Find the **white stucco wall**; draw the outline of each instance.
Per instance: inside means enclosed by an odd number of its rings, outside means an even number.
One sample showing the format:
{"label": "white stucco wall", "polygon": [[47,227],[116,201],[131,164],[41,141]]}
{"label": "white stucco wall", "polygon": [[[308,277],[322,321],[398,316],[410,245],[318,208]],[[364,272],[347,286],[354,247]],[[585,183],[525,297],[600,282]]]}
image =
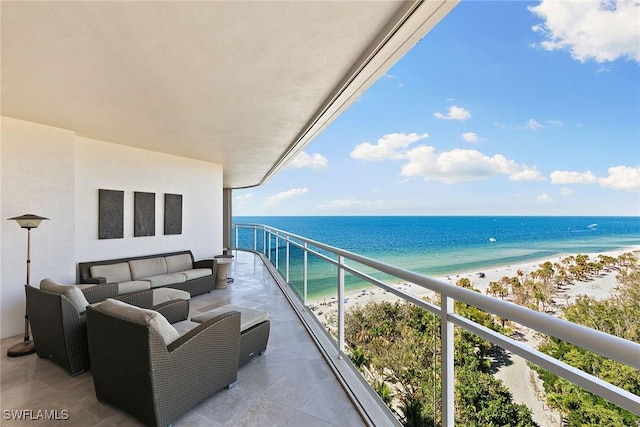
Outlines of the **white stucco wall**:
{"label": "white stucco wall", "polygon": [[[204,162],[107,143],[86,138],[76,138],[76,258],[80,262],[189,249],[197,259],[213,256],[222,253],[222,166]],[[98,239],[98,189],[124,190],[124,237],[120,239]],[[134,195],[136,191],[155,193],[155,236],[134,237]],[[183,194],[183,219],[181,235],[164,235],[164,193]]]}
{"label": "white stucco wall", "polygon": [[50,219],[31,231],[31,285],[37,284],[42,278],[49,277],[71,281],[75,279],[74,252],[74,160],[74,134],[69,131],[2,117],[2,136],[0,172],[2,177],[1,206],[2,237],[1,242],[2,263],[0,289],[1,315],[1,331],[2,337],[23,333],[25,308],[24,285],[26,281],[27,232],[12,221],[6,219],[28,213],[36,214]]}
{"label": "white stucco wall", "polygon": [[[189,249],[200,259],[222,253],[222,165],[213,164],[76,136],[75,132],[3,117],[0,147],[0,208],[1,214],[0,286],[1,338],[22,334],[25,303],[23,285],[25,281],[27,232],[5,218],[31,212],[51,219],[32,231],[31,270],[31,284],[36,285],[45,277],[75,284],[78,262]],[[124,190],[124,237],[120,239],[98,239],[98,189]],[[155,193],[156,236],[133,237],[133,203],[135,190]],[[183,194],[183,212],[182,235],[163,235],[164,193]]]}

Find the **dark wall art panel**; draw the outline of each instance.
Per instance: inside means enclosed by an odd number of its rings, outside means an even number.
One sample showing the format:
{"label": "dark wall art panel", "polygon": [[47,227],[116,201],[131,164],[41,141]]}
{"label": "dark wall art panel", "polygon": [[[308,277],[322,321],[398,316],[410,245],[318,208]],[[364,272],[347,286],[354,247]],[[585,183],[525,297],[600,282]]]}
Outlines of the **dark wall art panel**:
{"label": "dark wall art panel", "polygon": [[139,192],[134,192],[134,237],[151,236],[155,236],[155,193]]}
{"label": "dark wall art panel", "polygon": [[99,220],[98,229],[99,239],[106,239],[123,238],[124,198],[124,191],[115,190],[99,189]]}
{"label": "dark wall art panel", "polygon": [[178,194],[165,194],[164,199],[164,235],[173,235],[182,234],[182,195]]}

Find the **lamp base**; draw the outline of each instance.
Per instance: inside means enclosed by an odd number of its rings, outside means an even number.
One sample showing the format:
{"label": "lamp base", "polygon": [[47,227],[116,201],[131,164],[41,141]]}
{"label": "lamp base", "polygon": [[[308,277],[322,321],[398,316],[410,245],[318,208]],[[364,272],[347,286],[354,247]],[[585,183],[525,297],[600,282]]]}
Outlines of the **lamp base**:
{"label": "lamp base", "polygon": [[34,353],[36,351],[34,341],[25,341],[14,345],[8,349],[7,354],[8,357],[16,357],[23,356]]}

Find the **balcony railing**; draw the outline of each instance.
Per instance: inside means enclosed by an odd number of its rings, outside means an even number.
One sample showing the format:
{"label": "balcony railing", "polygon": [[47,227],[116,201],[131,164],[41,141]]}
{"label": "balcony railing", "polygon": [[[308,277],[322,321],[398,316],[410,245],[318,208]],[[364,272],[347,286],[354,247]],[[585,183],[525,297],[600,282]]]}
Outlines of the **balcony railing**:
{"label": "balcony railing", "polygon": [[[454,326],[458,326],[551,372],[633,413],[640,415],[640,397],[547,355],[527,345],[485,327],[455,313],[453,307],[456,300],[542,333],[570,343],[631,367],[640,370],[640,344],[635,343],[508,302],[444,282],[268,226],[257,224],[233,224],[235,248],[251,250],[263,254],[289,283],[294,260],[297,273],[302,275],[301,286],[294,290],[304,307],[308,307],[309,283],[309,257],[327,264],[335,274],[335,289],[337,296],[337,341],[330,340],[334,347],[323,351],[342,358],[345,354],[345,272],[436,315],[440,323],[441,345],[440,349],[442,370],[440,376],[442,414],[441,425],[454,426]],[[375,277],[380,273],[433,291],[441,297],[439,306],[417,297]],[[354,263],[367,268],[355,268]],[[296,248],[296,257],[291,255]]]}

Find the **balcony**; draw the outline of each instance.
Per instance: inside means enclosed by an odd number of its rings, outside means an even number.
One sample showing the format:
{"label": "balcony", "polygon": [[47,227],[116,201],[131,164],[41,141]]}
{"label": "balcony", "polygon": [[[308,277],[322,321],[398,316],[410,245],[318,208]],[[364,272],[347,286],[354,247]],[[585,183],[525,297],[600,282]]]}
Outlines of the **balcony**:
{"label": "balcony", "polygon": [[[271,322],[271,332],[267,351],[261,356],[251,361],[238,372],[238,381],[235,387],[218,392],[175,422],[173,426],[297,426],[306,425],[323,426],[366,425],[293,309],[283,295],[269,270],[258,255],[246,252],[238,251],[228,274],[236,280],[228,288],[192,298],[190,316],[229,303],[261,308],[269,311]],[[68,412],[68,420],[59,423],[66,426],[139,426],[139,422],[123,412],[97,401],[90,371],[72,378],[60,367],[35,355],[9,359],[6,355],[7,348],[21,340],[21,336],[2,339],[1,385],[3,426],[42,426],[43,420],[7,420],[7,410],[32,410],[21,415],[36,418],[38,410]]]}
{"label": "balcony", "polygon": [[[346,356],[344,334],[345,305],[343,296],[345,280],[356,277],[401,300],[405,300],[435,314],[444,340],[440,349],[443,369],[437,373],[441,391],[437,399],[442,408],[442,425],[454,425],[453,370],[453,332],[455,327],[463,328],[596,394],[600,395],[633,413],[640,414],[639,397],[575,369],[508,337],[496,333],[452,312],[453,300],[461,301],[582,346],[640,370],[640,345],[613,337],[461,288],[446,284],[348,252],[265,226],[251,225],[235,225],[235,242],[251,242],[247,250],[237,250],[229,273],[235,280],[228,288],[192,298],[191,316],[228,303],[244,305],[268,310],[272,325],[267,353],[240,369],[236,387],[216,393],[177,421],[174,425],[231,426],[279,425],[375,426],[400,424]],[[73,378],[56,365],[32,355],[20,358],[2,358],[2,410],[30,410],[35,417],[38,410],[68,410],[69,418],[64,425],[141,425],[126,414],[96,400],[90,371]],[[316,318],[317,311],[309,310],[305,283],[311,258],[332,267],[336,286],[337,325],[329,328]],[[441,305],[429,303],[374,277],[379,272],[432,289],[441,295]],[[42,425],[40,420],[12,421],[5,418],[2,425]],[[22,338],[13,337],[2,340],[2,351]]]}

